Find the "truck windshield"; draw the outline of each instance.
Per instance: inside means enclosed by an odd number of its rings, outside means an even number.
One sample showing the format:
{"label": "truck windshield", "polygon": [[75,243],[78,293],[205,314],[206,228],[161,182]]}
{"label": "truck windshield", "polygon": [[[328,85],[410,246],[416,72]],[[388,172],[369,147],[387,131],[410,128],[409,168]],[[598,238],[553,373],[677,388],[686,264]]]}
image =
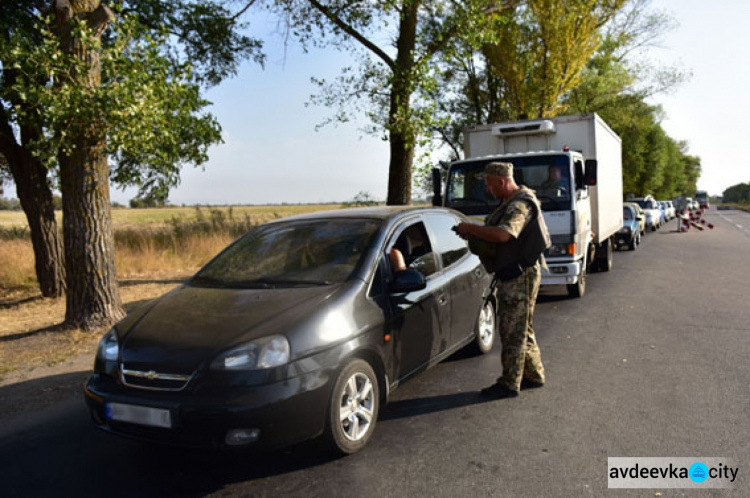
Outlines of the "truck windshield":
{"label": "truck windshield", "polygon": [[[570,158],[566,155],[542,155],[501,159],[513,163],[515,180],[518,185],[523,185],[535,191],[544,211],[566,211],[571,209],[571,196],[573,185],[570,176]],[[485,166],[496,159],[485,159],[455,164],[451,167],[448,179],[445,205],[469,215],[488,214],[500,203],[500,199],[495,199],[487,192],[484,180],[477,179],[475,175],[483,171]]]}

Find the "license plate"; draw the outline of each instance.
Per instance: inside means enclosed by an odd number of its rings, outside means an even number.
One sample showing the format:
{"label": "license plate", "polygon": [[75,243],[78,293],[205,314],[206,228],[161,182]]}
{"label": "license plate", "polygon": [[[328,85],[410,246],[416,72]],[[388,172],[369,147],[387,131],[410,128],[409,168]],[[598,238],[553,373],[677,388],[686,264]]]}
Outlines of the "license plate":
{"label": "license plate", "polygon": [[110,402],[106,404],[106,415],[109,420],[126,422],[153,427],[172,428],[171,414],[169,410]]}

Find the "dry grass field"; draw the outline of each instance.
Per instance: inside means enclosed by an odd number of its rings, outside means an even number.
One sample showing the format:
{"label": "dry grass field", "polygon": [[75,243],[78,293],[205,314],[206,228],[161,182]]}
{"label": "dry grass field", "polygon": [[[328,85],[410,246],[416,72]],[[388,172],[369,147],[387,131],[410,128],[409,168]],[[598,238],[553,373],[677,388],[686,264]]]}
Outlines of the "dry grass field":
{"label": "dry grass field", "polygon": [[[339,205],[262,206],[136,209],[114,209],[113,216],[117,272],[121,295],[126,308],[130,310],[167,292],[193,273],[232,241],[253,226],[275,219],[308,212],[342,208]],[[33,253],[23,212],[0,212],[0,384],[17,381],[35,369],[57,364],[81,353],[93,355],[99,339],[104,330],[87,333],[79,330],[61,330],[59,326],[64,320],[65,299],[43,299],[39,293],[35,278]]]}

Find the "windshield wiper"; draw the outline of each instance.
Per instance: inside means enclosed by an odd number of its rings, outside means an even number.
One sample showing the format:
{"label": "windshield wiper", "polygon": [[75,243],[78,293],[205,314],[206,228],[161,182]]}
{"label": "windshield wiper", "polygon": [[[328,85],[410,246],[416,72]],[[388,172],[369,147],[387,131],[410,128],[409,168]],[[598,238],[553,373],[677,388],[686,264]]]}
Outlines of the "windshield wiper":
{"label": "windshield wiper", "polygon": [[489,205],[488,201],[482,199],[470,198],[454,198],[449,200],[449,203],[471,203],[481,205]]}
{"label": "windshield wiper", "polygon": [[192,278],[189,283],[193,285],[205,286],[220,287],[226,287],[227,283],[225,281],[215,277],[199,275]]}
{"label": "windshield wiper", "polygon": [[317,280],[295,279],[269,278],[264,278],[257,280],[260,282],[273,285],[290,286],[315,286],[330,285],[334,283],[327,280]]}

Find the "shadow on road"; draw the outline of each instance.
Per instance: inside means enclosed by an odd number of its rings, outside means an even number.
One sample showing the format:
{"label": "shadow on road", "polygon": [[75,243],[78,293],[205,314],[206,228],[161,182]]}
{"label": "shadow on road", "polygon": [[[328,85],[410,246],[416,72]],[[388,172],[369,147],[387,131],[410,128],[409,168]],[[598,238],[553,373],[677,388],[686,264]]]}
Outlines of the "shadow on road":
{"label": "shadow on road", "polygon": [[448,410],[495,401],[495,399],[481,396],[478,392],[464,392],[430,397],[407,399],[389,403],[381,413],[379,417],[379,421],[384,421],[416,416]]}

